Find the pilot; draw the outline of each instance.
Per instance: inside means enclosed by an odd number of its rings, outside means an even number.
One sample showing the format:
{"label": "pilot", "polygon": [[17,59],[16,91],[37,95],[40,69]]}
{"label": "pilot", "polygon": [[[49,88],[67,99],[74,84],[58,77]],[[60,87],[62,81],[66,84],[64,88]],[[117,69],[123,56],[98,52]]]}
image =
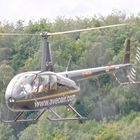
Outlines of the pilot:
{"label": "pilot", "polygon": [[48,86],[44,85],[43,84],[41,80],[42,79],[36,78],[34,81],[32,88],[32,92],[35,93],[40,93],[48,91],[48,87],[47,89]]}
{"label": "pilot", "polygon": [[22,92],[21,90],[20,95],[28,95],[29,92],[30,94],[32,90],[32,86],[30,84],[26,83],[23,84],[23,83],[19,86],[22,88]]}
{"label": "pilot", "polygon": [[33,82],[32,88],[32,92],[36,93],[37,91],[38,93],[39,85],[39,78],[36,78]]}

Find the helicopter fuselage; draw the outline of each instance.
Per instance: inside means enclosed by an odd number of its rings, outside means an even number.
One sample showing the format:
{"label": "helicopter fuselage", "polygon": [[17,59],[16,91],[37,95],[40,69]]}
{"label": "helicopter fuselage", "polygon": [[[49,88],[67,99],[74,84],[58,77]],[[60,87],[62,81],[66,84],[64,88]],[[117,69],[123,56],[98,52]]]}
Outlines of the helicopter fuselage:
{"label": "helicopter fuselage", "polygon": [[119,69],[123,69],[130,68],[131,64],[127,63],[129,64],[122,64],[107,66],[93,68],[78,70],[64,72],[58,73],[52,72],[46,71],[48,72],[35,71],[22,73],[15,76],[10,82],[6,90],[5,98],[8,108],[13,111],[33,111],[60,105],[65,105],[69,104],[80,91],[80,87],[77,85],[75,81],[86,79],[91,77],[109,73],[113,71],[115,71]]}
{"label": "helicopter fuselage", "polygon": [[42,72],[37,71],[33,72],[27,72],[16,75],[10,82],[7,88],[5,96],[6,102],[7,105],[10,110],[15,111],[33,111],[54,106],[65,105],[70,103],[75,97],[78,92],[79,94],[80,89],[78,85],[72,80],[66,77],[56,73],[52,72]]}

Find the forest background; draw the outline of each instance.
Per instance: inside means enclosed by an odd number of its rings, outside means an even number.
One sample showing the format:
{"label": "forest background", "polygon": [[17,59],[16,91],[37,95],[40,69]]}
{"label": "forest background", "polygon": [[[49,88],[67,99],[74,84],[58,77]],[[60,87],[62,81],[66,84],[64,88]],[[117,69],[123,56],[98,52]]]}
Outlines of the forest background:
{"label": "forest background", "polygon": [[[123,86],[118,84],[111,75],[103,75],[105,76],[94,77],[89,80],[81,81],[80,85],[81,89],[81,93],[72,104],[83,116],[87,116],[89,120],[82,123],[70,121],[71,122],[49,122],[47,119],[48,112],[45,113],[36,124],[26,123],[0,124],[0,140],[75,140],[140,140],[140,85],[127,85]],[[121,11],[114,11],[113,13],[105,17],[101,16],[97,17],[86,18],[66,19],[59,16],[53,23],[46,19],[42,19],[35,21],[30,20],[27,26],[24,26],[24,21],[20,20],[13,24],[7,21],[3,22],[0,22],[0,32],[7,33],[5,32],[28,33],[40,33],[44,31],[53,32],[70,30],[93,27],[97,27],[114,24],[127,23],[127,26],[98,30],[87,32],[70,34],[61,36],[50,37],[50,41],[52,49],[53,59],[55,70],[56,72],[65,71],[69,57],[73,57],[70,64],[69,70],[73,70],[106,65],[121,63],[123,59],[124,51],[124,42],[128,37],[131,41],[131,61],[135,64],[135,54],[138,47],[140,47],[140,13],[136,16],[132,15],[128,17]],[[36,70],[40,70],[41,52],[42,41],[41,37],[35,36],[0,36],[0,89],[1,113],[4,119],[9,119],[16,115],[5,107],[5,101],[4,96],[7,85],[14,75],[22,72]],[[56,110],[64,115],[71,115],[65,107],[56,108]],[[139,81],[140,70],[140,66],[138,62],[136,67],[137,73],[136,77]],[[122,72],[118,72],[117,74],[123,82],[123,76]],[[35,115],[32,113],[27,113],[24,117],[29,117]]]}

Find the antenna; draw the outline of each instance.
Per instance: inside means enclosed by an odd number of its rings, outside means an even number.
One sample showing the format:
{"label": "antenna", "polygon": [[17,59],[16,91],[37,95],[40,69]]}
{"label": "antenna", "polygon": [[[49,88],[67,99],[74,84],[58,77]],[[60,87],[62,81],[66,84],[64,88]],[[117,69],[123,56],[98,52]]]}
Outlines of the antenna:
{"label": "antenna", "polygon": [[66,73],[67,72],[71,61],[72,56],[70,54],[69,58],[66,69]]}

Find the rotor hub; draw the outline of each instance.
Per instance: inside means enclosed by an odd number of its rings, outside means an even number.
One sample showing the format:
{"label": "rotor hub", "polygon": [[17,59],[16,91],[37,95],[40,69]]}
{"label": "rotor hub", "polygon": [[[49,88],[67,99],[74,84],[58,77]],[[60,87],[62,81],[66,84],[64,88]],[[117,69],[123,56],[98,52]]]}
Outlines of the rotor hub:
{"label": "rotor hub", "polygon": [[44,38],[48,38],[49,34],[48,32],[43,32],[39,34]]}

